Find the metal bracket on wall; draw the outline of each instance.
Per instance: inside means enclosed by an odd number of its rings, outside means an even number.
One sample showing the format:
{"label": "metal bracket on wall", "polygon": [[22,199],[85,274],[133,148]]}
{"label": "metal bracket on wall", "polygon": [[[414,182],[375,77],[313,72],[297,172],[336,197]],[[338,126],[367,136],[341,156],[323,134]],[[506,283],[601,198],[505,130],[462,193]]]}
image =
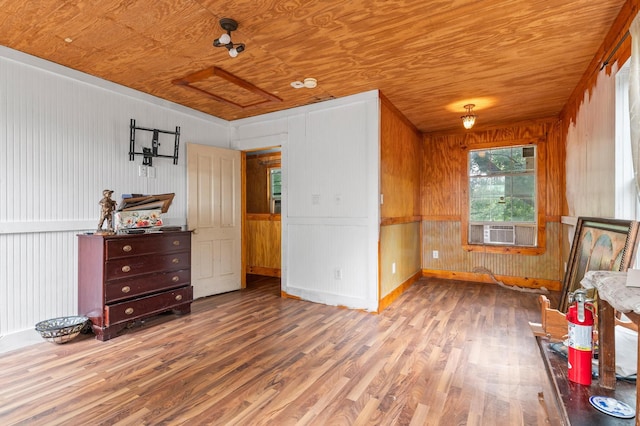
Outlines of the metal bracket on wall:
{"label": "metal bracket on wall", "polygon": [[[134,161],[136,155],[143,155],[143,165],[148,166],[152,166],[152,160],[154,157],[167,158],[172,158],[174,166],[178,164],[179,141],[180,133],[180,127],[176,126],[175,132],[163,130],[140,127],[137,127],[135,119],[130,119],[130,137],[129,160]],[[173,156],[158,154],[158,149],[160,145],[159,140],[159,133],[174,135],[175,137]],[[146,147],[142,147],[142,152],[135,152],[135,134],[136,130],[148,131],[153,132],[151,148]]]}

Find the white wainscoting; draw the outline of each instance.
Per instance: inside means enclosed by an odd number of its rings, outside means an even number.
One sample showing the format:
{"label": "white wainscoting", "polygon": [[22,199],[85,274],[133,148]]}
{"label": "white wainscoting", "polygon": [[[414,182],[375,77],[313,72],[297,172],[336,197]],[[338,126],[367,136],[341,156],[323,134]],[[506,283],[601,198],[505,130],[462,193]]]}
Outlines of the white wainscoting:
{"label": "white wainscoting", "polygon": [[[77,314],[77,272],[76,233],[96,228],[100,213],[98,202],[104,189],[115,190],[113,198],[118,201],[123,193],[175,193],[174,202],[165,217],[166,224],[181,225],[186,224],[186,170],[185,147],[187,142],[223,147],[229,147],[229,122],[3,47],[0,49],[0,337],[32,328],[37,321],[54,317]],[[129,161],[129,128],[132,117],[138,126],[173,131],[179,125],[181,132],[178,166],[170,159],[154,159],[156,178],[138,177],[138,170],[142,157]],[[143,143],[144,133],[137,132],[136,143]],[[168,146],[160,146],[173,155],[173,140]]]}
{"label": "white wainscoting", "polygon": [[232,121],[231,126],[231,147],[242,150],[270,146],[278,140],[282,148],[282,290],[294,296],[316,302],[375,311],[377,307],[378,292],[379,178],[379,116],[378,91],[371,91],[356,95],[247,119]]}
{"label": "white wainscoting", "polygon": [[67,231],[63,232],[47,232],[4,234],[0,235],[0,252],[8,254],[0,257],[0,297],[2,307],[0,311],[0,323],[4,329],[2,334],[33,327],[39,320],[77,314],[77,270],[76,263],[77,255],[76,232]]}

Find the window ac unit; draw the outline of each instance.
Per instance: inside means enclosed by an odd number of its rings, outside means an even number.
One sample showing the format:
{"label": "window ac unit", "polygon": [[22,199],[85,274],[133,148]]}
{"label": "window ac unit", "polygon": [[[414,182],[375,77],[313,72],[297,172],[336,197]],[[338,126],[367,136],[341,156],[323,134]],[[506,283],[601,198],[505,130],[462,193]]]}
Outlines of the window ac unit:
{"label": "window ac unit", "polygon": [[484,244],[515,244],[515,225],[484,225]]}

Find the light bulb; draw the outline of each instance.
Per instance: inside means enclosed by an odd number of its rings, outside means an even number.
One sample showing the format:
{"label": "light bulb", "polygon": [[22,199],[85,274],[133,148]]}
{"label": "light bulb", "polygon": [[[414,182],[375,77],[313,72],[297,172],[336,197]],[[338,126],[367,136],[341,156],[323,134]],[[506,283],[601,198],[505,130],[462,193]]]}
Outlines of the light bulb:
{"label": "light bulb", "polygon": [[237,52],[236,48],[233,48],[229,49],[229,55],[234,58],[238,56],[238,50]]}
{"label": "light bulb", "polygon": [[464,125],[465,129],[470,129],[474,126],[476,117],[475,115],[466,115],[462,117],[463,123],[463,127]]}
{"label": "light bulb", "polygon": [[471,129],[474,125],[477,117],[472,111],[475,106],[474,104],[468,104],[463,107],[466,109],[466,114],[463,116],[461,118],[463,122],[463,126],[467,129]]}
{"label": "light bulb", "polygon": [[220,44],[226,45],[227,44],[231,41],[231,39],[230,35],[225,33],[220,36],[218,40]]}

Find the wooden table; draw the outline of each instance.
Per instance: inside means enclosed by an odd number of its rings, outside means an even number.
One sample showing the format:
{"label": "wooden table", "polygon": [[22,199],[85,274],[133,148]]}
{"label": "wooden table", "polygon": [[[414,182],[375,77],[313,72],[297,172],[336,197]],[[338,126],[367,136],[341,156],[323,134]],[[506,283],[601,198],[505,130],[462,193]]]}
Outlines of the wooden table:
{"label": "wooden table", "polygon": [[[600,386],[604,389],[617,389],[617,383],[615,375],[616,368],[615,351],[615,311],[622,312],[637,325],[640,325],[640,288],[626,287],[626,272],[618,272],[590,271],[586,273],[581,285],[588,289],[593,288],[597,289],[598,299],[597,303],[598,309],[599,369],[599,378]],[[636,412],[635,425],[640,426],[640,419],[638,415],[638,407],[640,407],[640,394],[638,390],[640,383],[636,382],[635,402]],[[640,353],[640,338],[638,340],[638,353]],[[638,371],[640,371],[640,355],[638,361]],[[633,406],[633,402],[622,400]]]}
{"label": "wooden table", "polygon": [[553,351],[550,347],[551,343],[546,338],[537,336],[536,339],[556,398],[544,399],[550,404],[554,404],[553,408],[548,406],[549,411],[556,409],[560,414],[560,423],[564,425],[585,426],[599,425],[608,426],[630,426],[634,424],[634,419],[622,419],[607,415],[597,410],[590,404],[589,399],[590,395],[599,395],[608,396],[632,405],[635,400],[635,384],[627,382],[620,381],[615,389],[604,388],[597,380],[593,380],[591,386],[585,386],[569,381],[567,375],[567,359]]}

